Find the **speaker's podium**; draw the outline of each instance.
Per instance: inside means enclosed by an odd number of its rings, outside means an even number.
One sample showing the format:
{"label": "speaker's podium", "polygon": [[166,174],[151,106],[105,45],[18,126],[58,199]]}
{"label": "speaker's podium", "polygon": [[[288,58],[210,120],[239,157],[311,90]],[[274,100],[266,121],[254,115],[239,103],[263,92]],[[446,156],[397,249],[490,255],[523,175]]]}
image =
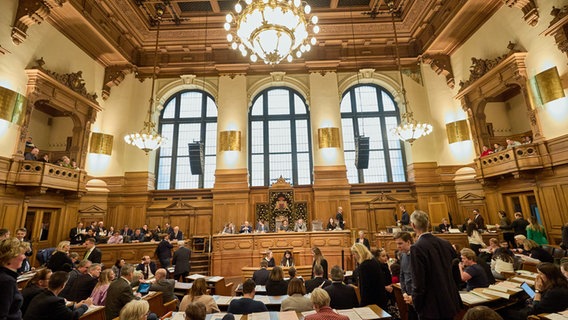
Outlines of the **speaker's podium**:
{"label": "speaker's podium", "polygon": [[200,142],[194,142],[192,143],[188,143],[189,155],[190,167],[192,175],[199,175],[203,174],[204,160],[204,155],[203,144]]}

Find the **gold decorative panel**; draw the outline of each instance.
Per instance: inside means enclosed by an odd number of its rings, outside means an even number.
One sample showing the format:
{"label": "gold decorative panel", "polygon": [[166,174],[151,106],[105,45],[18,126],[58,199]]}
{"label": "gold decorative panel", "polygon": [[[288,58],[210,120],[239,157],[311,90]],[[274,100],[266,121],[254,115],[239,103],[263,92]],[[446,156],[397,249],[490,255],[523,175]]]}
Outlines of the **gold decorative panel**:
{"label": "gold decorative panel", "polygon": [[470,134],[468,125],[467,120],[461,120],[446,124],[446,131],[448,138],[450,144],[458,142],[470,140]]}
{"label": "gold decorative panel", "polygon": [[241,151],[241,132],[239,131],[221,131],[220,134],[219,144],[220,146],[220,151]]}
{"label": "gold decorative panel", "polygon": [[24,109],[26,105],[26,98],[22,95],[17,92],[11,90],[0,86],[0,119],[8,121],[21,126],[24,116]]}
{"label": "gold decorative panel", "polygon": [[565,97],[564,91],[560,77],[558,71],[556,67],[552,67],[536,75],[535,78],[540,97],[543,104]]}
{"label": "gold decorative panel", "polygon": [[100,154],[111,155],[113,146],[113,136],[108,134],[93,132],[91,136],[90,147],[90,153]]}
{"label": "gold decorative panel", "polygon": [[320,149],[325,148],[340,148],[340,141],[339,128],[333,127],[327,127],[325,128],[318,128],[318,143]]}

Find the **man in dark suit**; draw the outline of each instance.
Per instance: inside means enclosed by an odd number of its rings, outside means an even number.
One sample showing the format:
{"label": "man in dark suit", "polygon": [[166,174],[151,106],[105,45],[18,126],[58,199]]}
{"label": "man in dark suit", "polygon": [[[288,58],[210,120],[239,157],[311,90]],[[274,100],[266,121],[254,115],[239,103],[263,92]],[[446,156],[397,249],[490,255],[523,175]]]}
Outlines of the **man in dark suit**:
{"label": "man in dark suit", "polygon": [[136,270],[142,271],[142,273],[144,277],[144,279],[148,279],[156,274],[157,268],[156,263],[152,261],[151,260],[150,256],[144,256],[142,259],[141,263],[136,267]]}
{"label": "man in dark suit", "polygon": [[95,247],[96,240],[93,238],[87,238],[85,241],[85,245],[87,249],[85,252],[83,260],[88,260],[92,262],[93,263],[101,263],[102,257],[102,255],[101,250]]}
{"label": "man in dark suit", "polygon": [[79,276],[79,275],[86,274],[91,266],[92,265],[91,261],[87,260],[82,260],[75,269],[71,270],[68,274],[68,279],[65,286],[59,295],[62,297],[66,298],[71,297],[71,291],[74,284],[74,283]]}
{"label": "man in dark suit", "polygon": [[58,296],[61,291],[64,287],[68,277],[67,273],[63,271],[53,272],[49,280],[48,289],[43,291],[34,297],[26,311],[23,320],[30,320],[43,319],[72,320],[77,319],[87,311],[88,307],[92,304],[92,300],[88,299],[75,304],[72,308],[68,308],[64,298]]}
{"label": "man in dark suit", "polygon": [[181,240],[182,241],[178,241],[178,250],[175,251],[173,256],[172,263],[175,267],[174,268],[174,279],[178,281],[181,276],[182,282],[183,282],[189,274],[190,270],[190,264],[191,250],[185,246],[185,241]]}
{"label": "man in dark suit", "polygon": [[162,239],[158,245],[155,251],[156,256],[157,256],[159,261],[162,268],[168,268],[170,264],[170,260],[172,256],[171,251],[173,247],[169,240],[169,235],[165,234],[166,235],[162,235]]}
{"label": "man in dark suit", "polygon": [[180,231],[178,226],[176,226],[173,228],[173,232],[169,235],[170,240],[183,240],[183,233]]}
{"label": "man in dark suit", "polygon": [[368,239],[366,237],[365,239],[365,234],[362,230],[358,232],[359,237],[357,238],[356,243],[360,243],[364,245],[369,251],[370,249],[370,244]]}
{"label": "man in dark suit", "polygon": [[443,217],[442,222],[439,226],[439,232],[444,233],[448,233],[450,228],[452,228],[451,224],[450,224],[446,218],[444,218]]}
{"label": "man in dark suit", "polygon": [[459,313],[461,308],[461,300],[456,282],[454,275],[452,261],[458,257],[456,252],[448,241],[434,236],[428,231],[430,224],[428,214],[417,210],[411,216],[411,224],[416,234],[418,240],[410,247],[411,265],[411,273],[413,281],[412,303],[421,320],[436,319],[453,319],[455,315]]}
{"label": "man in dark suit", "polygon": [[166,269],[161,268],[156,271],[155,277],[155,281],[150,285],[150,291],[157,291],[162,292],[163,304],[177,299],[174,294],[175,280],[173,279],[167,279],[167,273]]}
{"label": "man in dark suit", "polygon": [[473,222],[476,223],[478,229],[486,229],[483,216],[482,217],[477,208],[473,210],[474,218]]}
{"label": "man in dark suit", "polygon": [[315,288],[322,288],[322,289],[330,285],[331,285],[331,281],[323,278],[323,269],[321,265],[316,263],[313,270],[314,276],[315,277],[311,279],[306,281],[305,284],[306,289],[307,293],[311,293]]}
{"label": "man in dark suit", "polygon": [[92,264],[86,274],[80,274],[74,282],[72,287],[70,291],[70,296],[65,298],[70,301],[80,301],[89,298],[98,281],[98,279],[102,270],[100,264]]}
{"label": "man in dark suit", "polygon": [[239,314],[249,314],[257,312],[267,312],[268,310],[263,302],[254,300],[256,283],[251,279],[247,279],[243,284],[243,297],[239,299],[233,299],[230,303],[228,309],[228,313]]}
{"label": "man in dark suit", "polygon": [[76,227],[71,229],[69,235],[71,245],[72,244],[82,244],[84,241],[84,236],[86,231],[83,228],[83,224],[82,222],[78,222]]}
{"label": "man in dark suit", "polygon": [[252,280],[257,284],[260,285],[266,285],[267,280],[268,280],[270,273],[271,272],[267,270],[268,264],[268,262],[264,259],[262,259],[260,263],[260,269],[253,272]]}
{"label": "man in dark suit", "polygon": [[324,288],[323,288],[329,295],[331,299],[330,306],[334,309],[349,309],[354,308],[359,306],[359,303],[354,287],[343,284],[344,275],[343,271],[340,267],[336,265],[331,270],[331,274],[332,284]]}
{"label": "man in dark suit", "polygon": [[129,237],[133,235],[133,230],[129,228],[129,226],[128,225],[124,225],[124,228],[120,231],[120,235],[122,235],[124,237],[128,236]]}
{"label": "man in dark suit", "polygon": [[132,289],[130,284],[132,280],[134,269],[131,265],[125,265],[121,270],[121,274],[119,278],[111,282],[107,291],[107,296],[105,304],[105,309],[106,319],[113,319],[119,316],[121,309],[130,301],[137,298],[133,293]]}

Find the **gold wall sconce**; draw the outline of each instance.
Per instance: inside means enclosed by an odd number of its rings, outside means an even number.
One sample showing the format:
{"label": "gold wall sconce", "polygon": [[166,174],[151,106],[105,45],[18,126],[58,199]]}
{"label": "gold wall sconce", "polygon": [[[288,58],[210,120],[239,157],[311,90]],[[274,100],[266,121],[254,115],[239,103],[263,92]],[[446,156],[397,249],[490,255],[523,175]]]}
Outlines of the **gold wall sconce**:
{"label": "gold wall sconce", "polygon": [[231,130],[233,131],[222,131],[220,132],[220,136],[219,143],[220,151],[241,151],[241,131]]}
{"label": "gold wall sconce", "polygon": [[318,144],[320,149],[325,148],[339,148],[340,146],[339,128],[333,127],[327,127],[325,128],[318,128]]}
{"label": "gold wall sconce", "polygon": [[565,97],[564,90],[562,86],[562,82],[559,75],[557,67],[552,67],[540,73],[535,76],[535,80],[539,94],[541,100],[543,104]]}
{"label": "gold wall sconce", "polygon": [[21,125],[23,121],[25,112],[25,108],[27,104],[27,99],[22,95],[17,92],[11,90],[0,86],[0,119],[2,119],[15,124]]}
{"label": "gold wall sconce", "polygon": [[469,127],[466,119],[461,120],[446,124],[446,131],[448,138],[450,144],[458,142],[470,140],[470,134]]}
{"label": "gold wall sconce", "polygon": [[106,134],[102,133],[93,132],[91,136],[89,151],[91,153],[100,154],[111,155],[113,146],[113,139],[114,139],[113,135]]}

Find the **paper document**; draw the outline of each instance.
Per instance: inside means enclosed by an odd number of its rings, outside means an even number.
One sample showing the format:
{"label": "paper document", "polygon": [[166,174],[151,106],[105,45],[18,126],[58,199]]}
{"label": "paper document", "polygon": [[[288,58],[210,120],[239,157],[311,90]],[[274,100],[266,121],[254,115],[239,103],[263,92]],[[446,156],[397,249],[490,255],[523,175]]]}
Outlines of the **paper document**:
{"label": "paper document", "polygon": [[296,312],[294,311],[284,311],[279,313],[279,320],[298,320],[298,317]]}
{"label": "paper document", "polygon": [[253,313],[248,316],[249,320],[270,320],[270,313],[268,312],[260,312],[258,313]]}
{"label": "paper document", "polygon": [[234,297],[230,296],[219,296],[218,298],[217,296],[216,303],[219,305],[228,305],[232,299]]}
{"label": "paper document", "polygon": [[460,292],[460,296],[463,302],[467,304],[472,305],[483,303],[487,301],[487,300],[479,296],[469,292]]}
{"label": "paper document", "polygon": [[207,281],[212,282],[217,282],[225,278],[221,277],[222,276],[211,276],[213,277],[209,277],[207,280]]}
{"label": "paper document", "polygon": [[206,278],[206,276],[199,274],[194,274],[187,277],[187,278],[192,280],[196,280],[200,278]]}
{"label": "paper document", "polygon": [[378,319],[379,317],[371,308],[367,307],[362,307],[358,308],[353,308],[354,311],[363,319]]}
{"label": "paper document", "polygon": [[263,302],[265,304],[269,304],[270,302],[270,298],[269,300],[268,296],[262,295],[255,295],[254,300]]}
{"label": "paper document", "polygon": [[510,298],[510,294],[509,294],[505,292],[498,291],[490,289],[484,289],[483,292],[484,293],[503,298],[508,299]]}
{"label": "paper document", "polygon": [[362,320],[362,318],[352,309],[346,309],[342,310],[337,310],[337,313],[348,317],[351,320]]}
{"label": "paper document", "polygon": [[316,314],[316,311],[315,310],[311,310],[309,311],[305,311],[301,313],[304,318],[309,315]]}
{"label": "paper document", "polygon": [[568,318],[568,316],[564,316],[561,314],[557,313],[553,313],[545,316],[546,319],[555,320],[567,320]]}

